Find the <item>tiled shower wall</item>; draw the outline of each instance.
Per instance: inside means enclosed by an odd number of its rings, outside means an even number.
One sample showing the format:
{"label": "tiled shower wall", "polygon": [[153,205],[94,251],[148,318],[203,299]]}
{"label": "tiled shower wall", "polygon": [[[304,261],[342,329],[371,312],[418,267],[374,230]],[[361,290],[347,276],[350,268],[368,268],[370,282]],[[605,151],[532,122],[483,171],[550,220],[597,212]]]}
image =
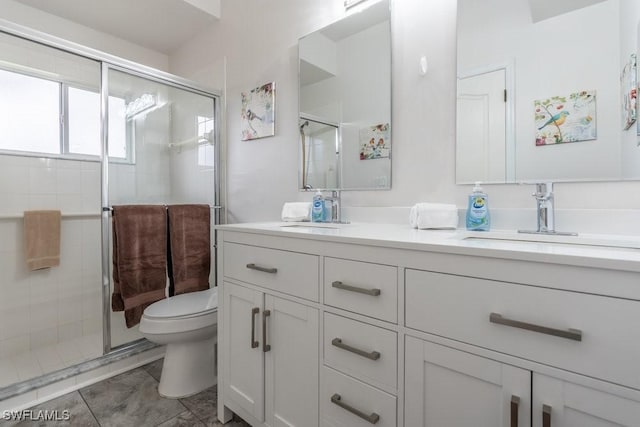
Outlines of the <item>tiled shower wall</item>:
{"label": "tiled shower wall", "polygon": [[[102,307],[101,301],[100,163],[96,162],[0,155],[0,217],[10,215],[21,216],[24,210],[59,209],[64,214],[89,214],[80,218],[62,218],[60,267],[28,272],[25,263],[22,219],[0,219],[0,320],[0,358],[6,358],[80,337],[90,336],[97,337],[87,351],[95,356],[101,354]],[[56,366],[46,366],[48,360],[44,359],[40,364],[44,371]],[[28,376],[27,371],[19,377]]]}

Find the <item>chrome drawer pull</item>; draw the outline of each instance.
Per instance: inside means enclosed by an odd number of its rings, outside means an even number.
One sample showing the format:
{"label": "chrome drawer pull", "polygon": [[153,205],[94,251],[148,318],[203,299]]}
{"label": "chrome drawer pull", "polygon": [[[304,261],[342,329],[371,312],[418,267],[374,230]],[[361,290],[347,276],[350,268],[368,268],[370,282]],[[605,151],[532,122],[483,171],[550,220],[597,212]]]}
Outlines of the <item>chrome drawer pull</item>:
{"label": "chrome drawer pull", "polygon": [[572,329],[562,330],[529,323],[506,318],[504,318],[500,313],[490,313],[490,322],[498,324],[527,330],[577,341],[582,341],[582,330]]}
{"label": "chrome drawer pull", "polygon": [[255,340],[255,316],[259,313],[259,309],[258,307],[254,307],[251,311],[251,348],[256,348],[259,346],[259,342]]}
{"label": "chrome drawer pull", "polygon": [[365,294],[373,296],[379,296],[381,292],[380,289],[372,288],[371,289],[358,287],[344,284],[343,282],[339,281],[332,282],[332,287],[344,290]]}
{"label": "chrome drawer pull", "polygon": [[510,408],[510,427],[518,427],[518,415],[520,399],[518,396],[512,395],[511,399]]}
{"label": "chrome drawer pull", "polygon": [[254,263],[250,263],[246,265],[246,268],[259,271],[273,274],[277,273],[277,268],[271,268],[258,266]]}
{"label": "chrome drawer pull", "polygon": [[379,420],[379,415],[375,413],[372,413],[368,415],[361,411],[341,401],[341,396],[336,393],[331,398],[331,402],[351,413],[367,421],[372,424],[376,424]]}
{"label": "chrome drawer pull", "polygon": [[367,352],[348,345],[343,343],[341,339],[336,337],[332,341],[332,345],[342,349],[356,354],[372,360],[378,360],[380,357],[380,353],[376,351]]}
{"label": "chrome drawer pull", "polygon": [[544,404],[543,405],[543,427],[551,427],[551,417],[552,407],[548,405]]}

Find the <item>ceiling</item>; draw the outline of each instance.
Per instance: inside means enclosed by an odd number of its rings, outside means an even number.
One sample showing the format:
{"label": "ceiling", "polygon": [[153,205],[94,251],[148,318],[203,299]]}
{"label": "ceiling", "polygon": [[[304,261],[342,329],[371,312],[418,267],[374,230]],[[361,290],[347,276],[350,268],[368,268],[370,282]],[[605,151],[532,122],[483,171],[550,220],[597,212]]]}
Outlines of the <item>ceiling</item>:
{"label": "ceiling", "polygon": [[[51,0],[15,0],[21,3],[145,47],[163,53],[168,54],[189,40],[200,31],[218,19],[215,12],[210,8],[203,8],[204,2],[195,0]],[[210,2],[219,5],[219,0]]]}
{"label": "ceiling", "polygon": [[344,19],[339,20],[321,30],[322,34],[336,42],[355,34],[376,24],[388,20],[390,14],[388,1],[380,1],[358,12],[352,13]]}
{"label": "ceiling", "polygon": [[533,22],[538,22],[553,17],[575,10],[589,6],[603,1],[605,0],[529,0]]}

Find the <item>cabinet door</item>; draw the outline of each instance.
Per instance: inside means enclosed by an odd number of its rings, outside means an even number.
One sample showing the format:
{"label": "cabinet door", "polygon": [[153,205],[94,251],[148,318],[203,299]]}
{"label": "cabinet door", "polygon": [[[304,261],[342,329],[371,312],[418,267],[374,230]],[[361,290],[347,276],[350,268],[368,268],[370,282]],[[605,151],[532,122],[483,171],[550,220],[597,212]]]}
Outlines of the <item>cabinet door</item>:
{"label": "cabinet door", "polygon": [[533,373],[533,427],[608,427],[621,426],[634,427],[640,425],[640,393],[631,392],[627,389],[624,397],[611,393],[611,389],[616,386],[606,385],[608,390],[599,390],[539,374]]}
{"label": "cabinet door", "polygon": [[225,400],[230,400],[251,414],[260,421],[264,421],[264,370],[260,320],[263,312],[263,293],[225,282],[224,287],[224,311],[223,330],[225,347],[224,352],[224,360],[222,376],[224,376]]}
{"label": "cabinet door", "polygon": [[268,345],[265,355],[265,369],[266,423],[273,427],[318,426],[318,396],[319,382],[318,378],[319,354],[319,315],[317,309],[268,295],[265,298],[265,311],[262,318],[266,327],[266,339],[264,344]]}
{"label": "cabinet door", "polygon": [[458,427],[462,426],[491,427],[530,426],[530,396],[531,372],[492,360],[414,338],[406,337],[405,390],[405,426],[419,426]]}

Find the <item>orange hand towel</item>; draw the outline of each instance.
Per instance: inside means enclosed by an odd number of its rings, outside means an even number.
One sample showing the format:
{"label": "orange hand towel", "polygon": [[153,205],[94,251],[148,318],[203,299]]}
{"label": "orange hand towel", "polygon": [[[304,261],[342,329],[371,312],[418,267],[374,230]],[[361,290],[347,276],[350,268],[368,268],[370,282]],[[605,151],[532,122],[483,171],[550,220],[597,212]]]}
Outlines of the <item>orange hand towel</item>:
{"label": "orange hand towel", "polygon": [[27,266],[29,270],[35,270],[57,266],[60,264],[60,246],[61,212],[58,210],[40,210],[36,211],[24,211],[24,236],[26,259]]}

